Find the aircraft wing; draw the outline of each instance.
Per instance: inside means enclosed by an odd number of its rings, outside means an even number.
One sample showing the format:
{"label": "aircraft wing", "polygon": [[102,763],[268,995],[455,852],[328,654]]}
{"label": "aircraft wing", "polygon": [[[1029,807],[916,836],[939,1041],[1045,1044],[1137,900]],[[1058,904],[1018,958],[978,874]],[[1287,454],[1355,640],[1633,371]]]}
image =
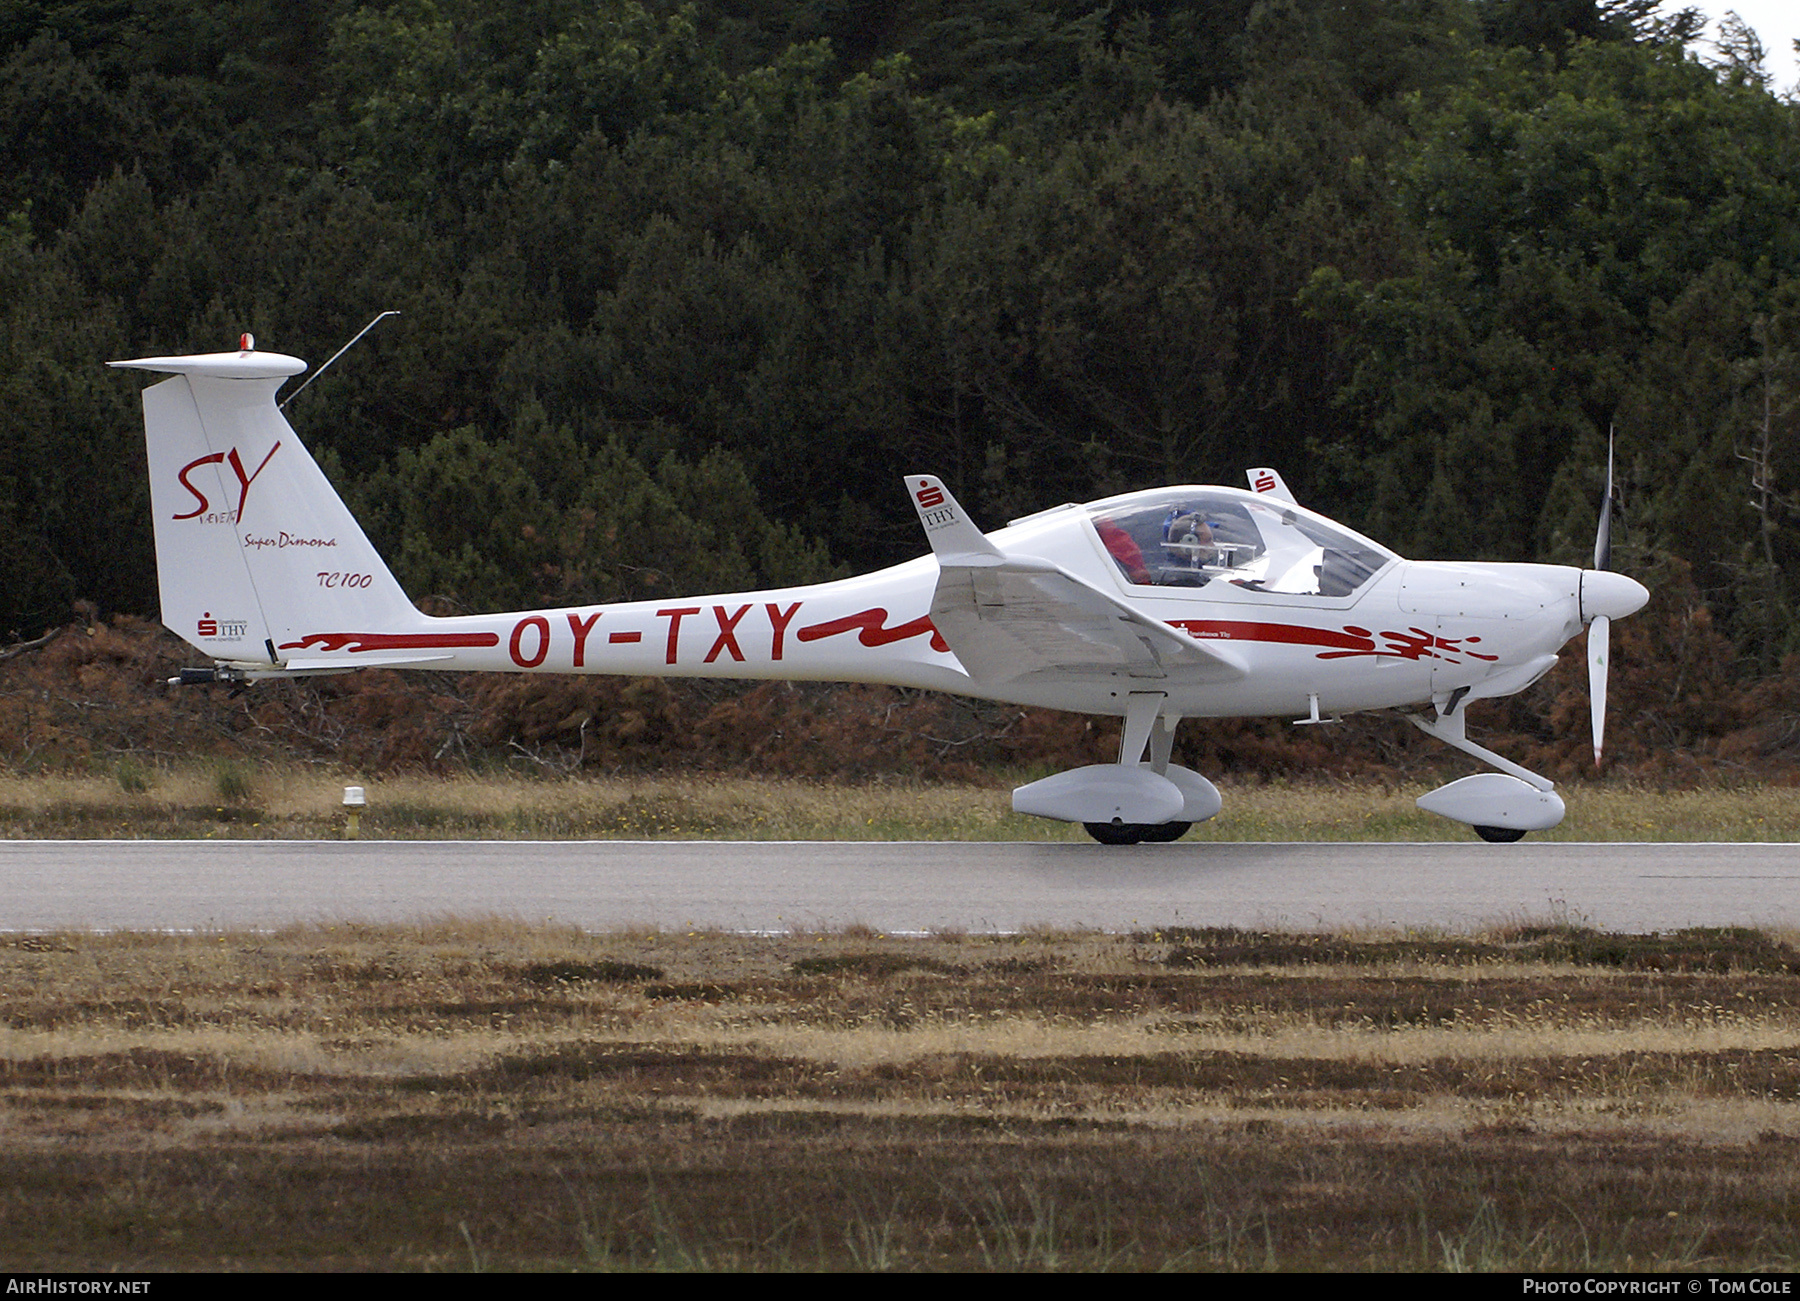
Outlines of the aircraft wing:
{"label": "aircraft wing", "polygon": [[941,483],[928,476],[909,476],[907,483],[940,565],[940,575],[931,606],[932,622],[965,669],[978,682],[1006,682],[1037,674],[1058,676],[1121,675],[1146,679],[1176,678],[1188,682],[1225,682],[1243,677],[1246,669],[1225,650],[1201,642],[1045,561],[1005,555],[974,526]]}
{"label": "aircraft wing", "polygon": [[1039,673],[1080,676],[1119,673],[1145,679],[1178,678],[1187,682],[1226,682],[1244,677],[1244,668],[1222,652],[1149,617],[1054,566],[1027,560],[1006,560],[992,566],[940,564],[940,576],[931,607],[931,620],[967,672],[978,682],[1004,682]]}

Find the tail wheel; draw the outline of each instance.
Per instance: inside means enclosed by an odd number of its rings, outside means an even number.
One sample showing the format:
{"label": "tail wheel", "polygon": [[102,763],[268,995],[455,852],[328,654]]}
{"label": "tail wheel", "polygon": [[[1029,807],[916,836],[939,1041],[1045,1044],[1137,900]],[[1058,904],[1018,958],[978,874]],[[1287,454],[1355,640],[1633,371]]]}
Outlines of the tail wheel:
{"label": "tail wheel", "polygon": [[1083,824],[1085,829],[1094,840],[1107,845],[1125,845],[1141,843],[1166,843],[1178,840],[1191,829],[1192,822],[1171,822],[1159,824],[1137,824],[1088,822]]}
{"label": "tail wheel", "polygon": [[1525,830],[1488,826],[1474,826],[1474,830],[1479,837],[1488,843],[1513,843],[1522,839],[1526,834]]}

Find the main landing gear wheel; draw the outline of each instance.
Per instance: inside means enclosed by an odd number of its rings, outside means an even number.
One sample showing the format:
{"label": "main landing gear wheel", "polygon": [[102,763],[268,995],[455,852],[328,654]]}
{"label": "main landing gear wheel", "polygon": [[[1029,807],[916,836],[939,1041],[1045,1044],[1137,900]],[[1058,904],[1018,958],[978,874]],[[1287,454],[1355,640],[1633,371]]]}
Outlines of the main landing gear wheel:
{"label": "main landing gear wheel", "polygon": [[1083,824],[1089,835],[1100,843],[1108,845],[1125,845],[1141,843],[1166,843],[1178,840],[1191,829],[1192,822],[1171,822],[1159,824],[1137,824],[1088,822]]}
{"label": "main landing gear wheel", "polygon": [[1513,843],[1522,839],[1527,833],[1523,830],[1490,826],[1474,826],[1473,829],[1480,838],[1489,843]]}

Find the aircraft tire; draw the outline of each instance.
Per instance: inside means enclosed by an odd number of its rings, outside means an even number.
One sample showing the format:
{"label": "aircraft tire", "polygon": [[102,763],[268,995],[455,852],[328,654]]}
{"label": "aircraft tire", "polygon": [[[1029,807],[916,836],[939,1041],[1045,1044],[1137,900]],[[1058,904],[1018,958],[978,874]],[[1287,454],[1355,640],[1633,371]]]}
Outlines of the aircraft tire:
{"label": "aircraft tire", "polygon": [[1082,825],[1093,839],[1104,845],[1129,845],[1139,843],[1143,838],[1143,824],[1133,824],[1098,822],[1087,822]]}
{"label": "aircraft tire", "polygon": [[1141,843],[1165,843],[1177,840],[1191,829],[1192,822],[1172,822],[1157,824],[1137,824],[1090,822],[1083,824],[1089,835],[1103,845],[1127,845]]}
{"label": "aircraft tire", "polygon": [[1143,839],[1149,843],[1168,843],[1176,841],[1183,837],[1192,827],[1192,822],[1175,821],[1146,827]]}
{"label": "aircraft tire", "polygon": [[1474,830],[1479,837],[1488,843],[1513,843],[1522,839],[1526,834],[1525,830],[1487,826],[1474,826]]}

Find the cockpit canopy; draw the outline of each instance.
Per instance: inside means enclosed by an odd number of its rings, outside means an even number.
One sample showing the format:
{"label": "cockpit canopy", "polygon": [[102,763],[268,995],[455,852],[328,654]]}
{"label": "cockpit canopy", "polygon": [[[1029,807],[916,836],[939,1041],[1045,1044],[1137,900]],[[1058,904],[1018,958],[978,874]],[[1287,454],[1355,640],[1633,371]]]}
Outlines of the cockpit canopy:
{"label": "cockpit canopy", "polygon": [[1398,557],[1369,540],[1282,501],[1206,488],[1171,488],[1096,503],[1087,509],[1101,540],[1128,583],[1166,587],[1199,587],[1215,581],[1228,582],[1251,592],[1344,598]]}

